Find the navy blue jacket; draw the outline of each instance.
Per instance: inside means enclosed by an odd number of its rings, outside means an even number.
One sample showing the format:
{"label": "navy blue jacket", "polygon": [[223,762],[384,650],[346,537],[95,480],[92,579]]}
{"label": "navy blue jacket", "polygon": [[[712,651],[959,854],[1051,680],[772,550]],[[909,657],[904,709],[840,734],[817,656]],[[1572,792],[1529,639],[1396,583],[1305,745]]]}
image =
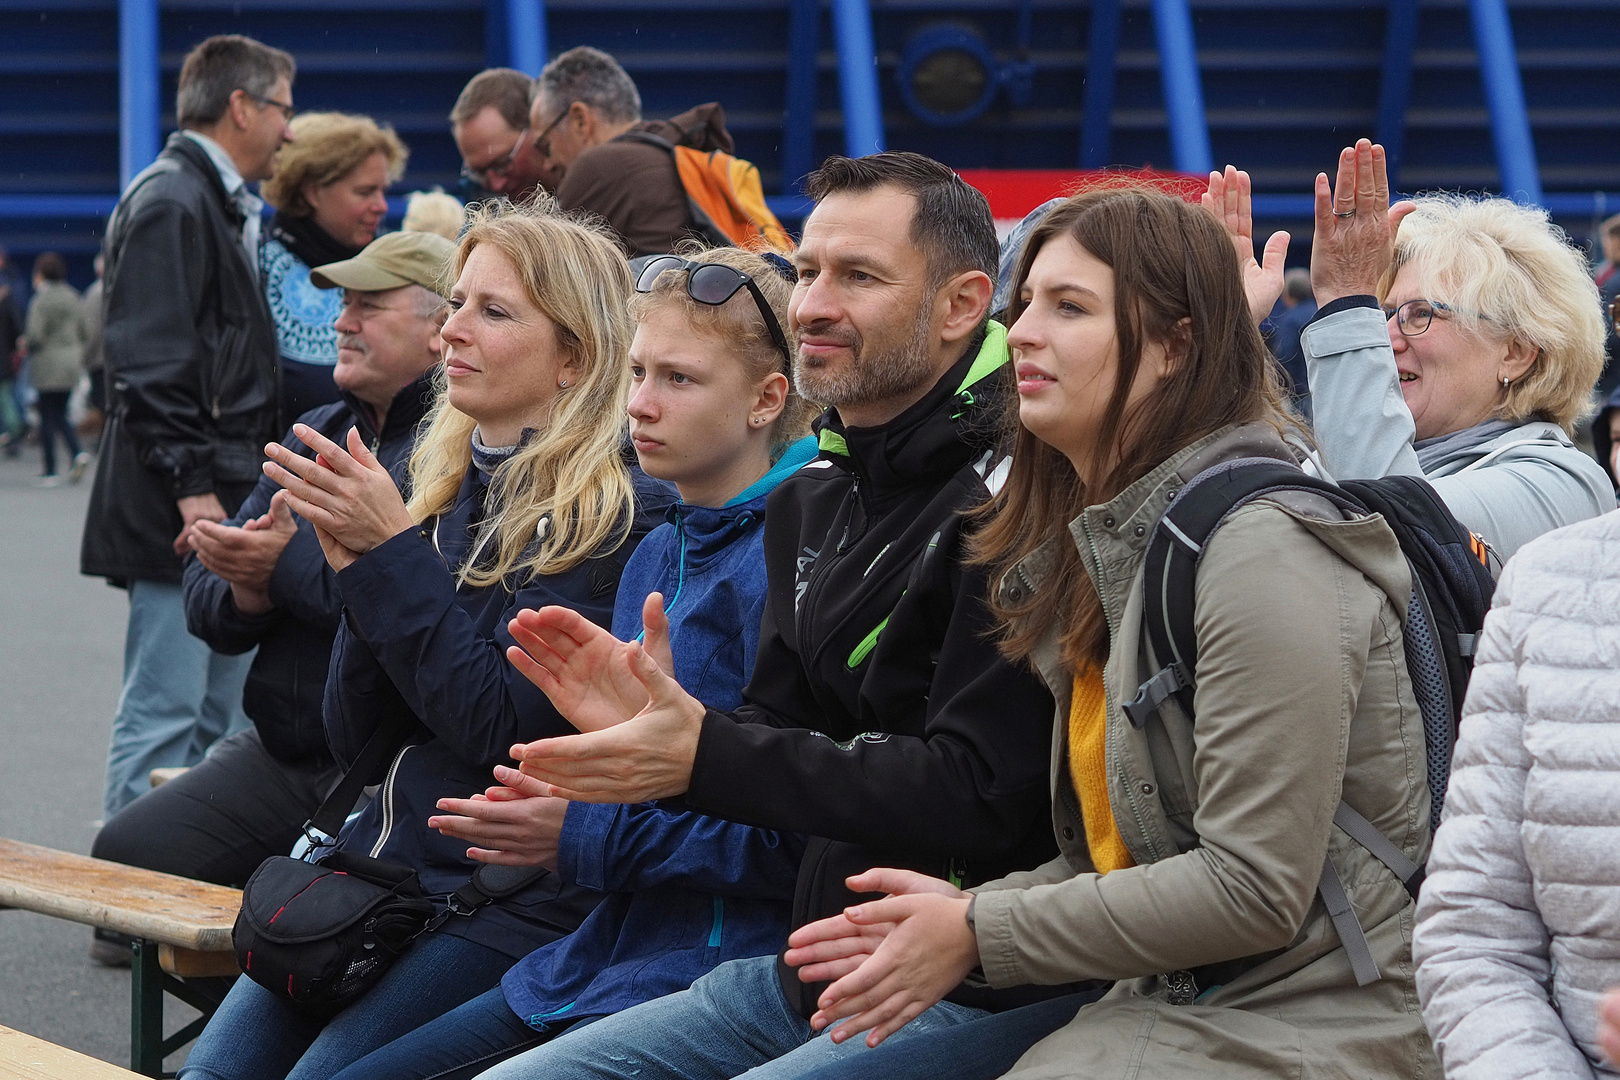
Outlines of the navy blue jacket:
{"label": "navy blue jacket", "polygon": [[[447,894],[465,883],[479,865],[466,858],[466,843],[431,830],[426,823],[441,797],[470,798],[492,784],[491,767],[508,761],[512,744],[576,731],[507,660],[504,651],[514,643],[506,626],[519,609],[568,605],[600,625],[609,626],[623,564],[672,499],[672,490],[631,466],[637,496],[631,535],[624,543],[565,572],[459,591],[450,567],[460,567],[482,516],[489,484],[471,465],[452,509],[439,519],[405,531],[373,549],[336,575],[345,615],[335,643],[324,711],[329,743],[340,764],[349,765],[385,717],[417,724],[416,732],[379,781],[385,789],[342,833],[346,850],[412,866],[429,894]],[[452,918],[437,932],[452,933],[517,958],[575,928],[600,897],[546,873],[519,893],[479,911],[471,918]]]}
{"label": "navy blue jacket", "polygon": [[[295,515],[297,531],[279,557],[268,590],[275,609],[262,615],[245,615],[236,608],[229,583],[207,570],[195,556],[188,557],[182,581],[188,630],[218,652],[234,655],[259,647],[244,685],[243,706],[271,756],[288,763],[309,759],[331,760],[322,719],[322,705],[333,643],[343,607],[335,579],[310,523]],[[298,420],[341,445],[355,426],[382,464],[401,480],[417,427],[433,398],[432,378],[425,375],[395,395],[379,432],[372,408],[344,392],[342,401],[310,410]],[[236,525],[264,514],[280,485],[263,477],[227,525]],[[316,455],[288,430],[281,444],[308,458]]]}
{"label": "navy blue jacket", "polygon": [[[564,881],[608,894],[573,934],[539,949],[508,971],[502,984],[512,1012],[538,1028],[553,1020],[610,1014],[685,988],[722,961],[776,953],[788,932],[794,884],[804,849],[804,838],[660,806],[575,803],[569,806],[560,839],[558,874]],[[783,479],[816,456],[813,438],[796,443],[767,475],[721,509],[676,503],[667,511],[670,519],[642,541],[624,570],[613,620],[614,635],[629,641],[641,635],[641,605],[650,591],[663,592],[677,679],[686,690],[713,708],[735,708],[752,667],[766,588],[762,538],[766,497]]]}

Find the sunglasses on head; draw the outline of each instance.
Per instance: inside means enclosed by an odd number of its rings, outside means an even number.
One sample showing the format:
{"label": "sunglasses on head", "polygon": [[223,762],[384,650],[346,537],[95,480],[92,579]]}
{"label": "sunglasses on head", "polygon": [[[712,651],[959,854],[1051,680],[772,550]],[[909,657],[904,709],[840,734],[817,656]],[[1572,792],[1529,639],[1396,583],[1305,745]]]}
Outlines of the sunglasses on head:
{"label": "sunglasses on head", "polygon": [[774,343],[791,365],[792,355],[782,329],[766,297],[750,275],[723,264],[694,262],[675,255],[661,255],[650,258],[642,264],[636,277],[635,288],[638,293],[651,292],[659,276],[668,271],[684,271],[686,275],[686,291],[693,300],[708,305],[719,306],[730,300],[740,289],[747,288],[753,298]]}

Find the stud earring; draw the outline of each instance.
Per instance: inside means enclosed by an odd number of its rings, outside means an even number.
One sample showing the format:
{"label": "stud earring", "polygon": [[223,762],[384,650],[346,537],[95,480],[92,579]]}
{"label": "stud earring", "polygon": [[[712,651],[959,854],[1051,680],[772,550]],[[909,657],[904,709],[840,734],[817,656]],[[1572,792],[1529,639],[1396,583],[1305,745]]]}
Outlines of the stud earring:
{"label": "stud earring", "polygon": [[1510,385],[1510,379],[1505,376],[1502,379],[1502,386],[1504,390],[1508,389]]}
{"label": "stud earring", "polygon": [[567,389],[569,385],[568,380],[561,380],[558,385],[559,389]]}

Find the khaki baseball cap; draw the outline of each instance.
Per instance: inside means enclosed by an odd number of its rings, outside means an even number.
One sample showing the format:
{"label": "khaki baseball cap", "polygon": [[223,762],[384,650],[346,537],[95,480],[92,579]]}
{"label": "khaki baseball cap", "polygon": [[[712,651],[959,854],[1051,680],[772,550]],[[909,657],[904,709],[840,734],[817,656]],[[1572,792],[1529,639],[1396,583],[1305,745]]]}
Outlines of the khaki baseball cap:
{"label": "khaki baseball cap", "polygon": [[320,289],[341,288],[365,292],[385,291],[411,284],[421,285],[447,299],[452,282],[449,278],[450,263],[456,249],[453,242],[435,233],[417,232],[393,232],[377,238],[353,258],[323,265],[311,270],[310,281]]}

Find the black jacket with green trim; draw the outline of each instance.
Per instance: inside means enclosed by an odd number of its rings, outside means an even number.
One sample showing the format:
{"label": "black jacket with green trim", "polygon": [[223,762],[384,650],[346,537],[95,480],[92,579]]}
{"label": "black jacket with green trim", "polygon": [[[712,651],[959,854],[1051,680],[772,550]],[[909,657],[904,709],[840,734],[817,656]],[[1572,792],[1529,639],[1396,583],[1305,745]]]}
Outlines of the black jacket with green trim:
{"label": "black jacket with green trim", "polygon": [[[799,832],[871,850],[869,865],[910,865],[977,880],[1035,864],[1053,849],[1049,815],[1048,766],[1053,704],[1037,677],[998,654],[984,569],[964,565],[964,511],[983,502],[999,464],[997,421],[1012,383],[1003,328],[992,323],[984,345],[964,356],[922,400],[882,428],[845,429],[832,409],[818,422],[820,456],[781,484],[768,502],[764,543],[769,585],[755,669],[739,710],[706,715],[687,801],[694,809],[750,824]],[[800,878],[827,864],[827,845],[814,845]],[[835,858],[840,867],[859,863],[859,854],[845,851]]]}

